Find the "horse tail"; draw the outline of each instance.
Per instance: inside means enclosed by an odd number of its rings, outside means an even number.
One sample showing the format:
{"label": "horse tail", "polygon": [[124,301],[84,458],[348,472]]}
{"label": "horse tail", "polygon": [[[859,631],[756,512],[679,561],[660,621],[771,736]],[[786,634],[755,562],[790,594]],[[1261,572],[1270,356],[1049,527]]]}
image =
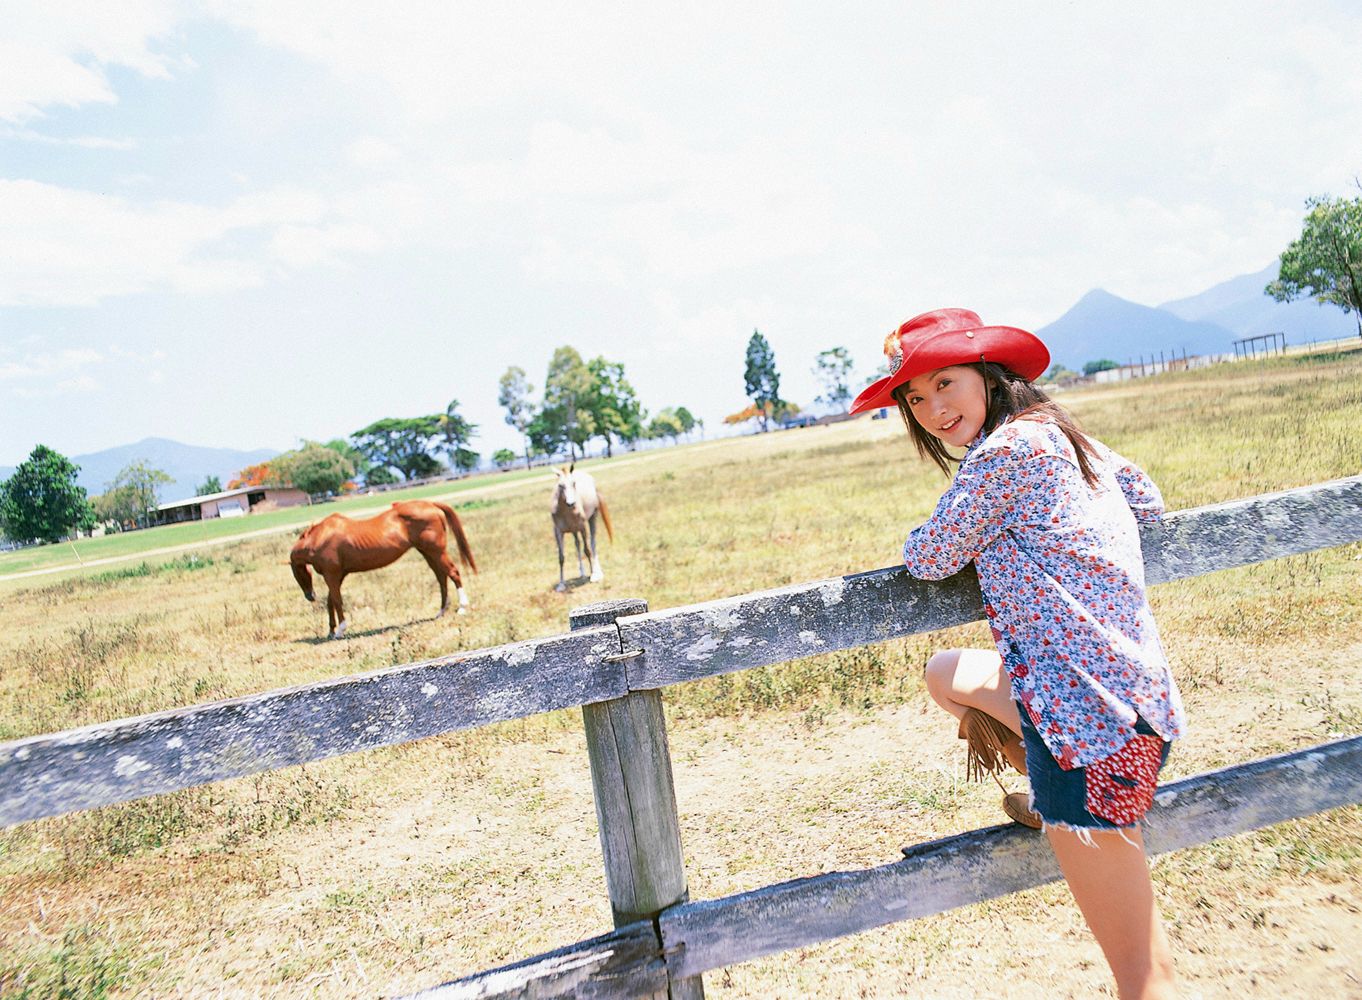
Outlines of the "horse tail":
{"label": "horse tail", "polygon": [[608,509],[603,497],[597,492],[597,499],[598,509],[607,531],[609,538],[612,543],[614,539],[613,528]]}
{"label": "horse tail", "polygon": [[447,523],[454,535],[461,561],[476,574],[478,569],[466,537],[460,520],[452,507],[443,503],[435,502],[435,504],[443,513]]}

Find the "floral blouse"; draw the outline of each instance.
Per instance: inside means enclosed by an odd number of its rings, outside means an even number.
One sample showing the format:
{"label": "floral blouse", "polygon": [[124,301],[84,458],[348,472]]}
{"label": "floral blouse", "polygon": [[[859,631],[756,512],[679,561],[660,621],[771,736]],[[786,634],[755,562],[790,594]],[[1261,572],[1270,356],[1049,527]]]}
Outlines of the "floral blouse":
{"label": "floral blouse", "polygon": [[971,444],[951,484],[928,522],[911,532],[902,550],[906,567],[915,578],[943,579],[974,561],[994,639],[1007,667],[1014,697],[1023,704],[1056,761],[1065,769],[1088,766],[1117,752],[1133,738],[1137,712],[1165,741],[1179,738],[1186,721],[1146,595],[1137,521],[1157,521],[1164,510],[1158,487],[1138,468],[1096,440],[1098,485],[1091,489],[1083,479],[1071,443],[1053,420],[1012,419]]}

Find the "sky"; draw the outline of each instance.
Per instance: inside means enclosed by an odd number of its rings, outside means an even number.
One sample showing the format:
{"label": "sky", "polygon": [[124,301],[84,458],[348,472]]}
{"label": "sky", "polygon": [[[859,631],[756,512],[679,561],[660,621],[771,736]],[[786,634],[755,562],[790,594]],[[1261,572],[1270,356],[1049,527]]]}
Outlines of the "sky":
{"label": "sky", "polygon": [[160,435],[199,446],[290,449],[303,440],[346,436],[378,418],[441,412],[452,399],[479,428],[478,451],[520,446],[497,403],[497,379],[513,364],[539,389],[556,346],[620,362],[648,410],[684,404],[713,428],[744,405],[743,352],[754,328],[772,344],[785,398],[812,403],[817,352],[847,346],[861,385],[878,363],[882,336],[908,316],[945,305],[972,307],[989,322],[1042,327],[1094,286],[1147,305],[1182,297],[1267,265],[1299,231],[1306,196],[1349,193],[1362,169],[1362,17],[1356,5],[1247,3],[690,3],[675,5],[372,3],[0,0],[0,389],[0,464],[17,465],[39,441],[70,456]]}

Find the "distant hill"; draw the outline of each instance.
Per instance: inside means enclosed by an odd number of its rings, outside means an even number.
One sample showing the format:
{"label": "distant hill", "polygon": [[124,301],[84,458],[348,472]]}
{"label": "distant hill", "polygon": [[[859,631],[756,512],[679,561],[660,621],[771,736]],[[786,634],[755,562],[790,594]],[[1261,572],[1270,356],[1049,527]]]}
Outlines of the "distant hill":
{"label": "distant hill", "polygon": [[1059,319],[1035,332],[1050,349],[1053,360],[1079,372],[1086,362],[1105,358],[1124,363],[1164,352],[1168,355],[1229,353],[1238,334],[1216,323],[1186,320],[1170,312],[1134,303],[1096,288],[1085,295]]}
{"label": "distant hill", "polygon": [[[104,492],[107,485],[124,467],[141,459],[172,476],[173,482],[162,487],[159,494],[162,502],[187,498],[195,494],[197,486],[210,475],[217,475],[225,488],[229,479],[246,466],[266,460],[278,454],[277,450],[263,449],[248,451],[193,446],[167,439],[151,437],[134,444],[120,446],[89,454],[68,456],[80,469],[77,480],[91,496]],[[0,467],[0,479],[8,478],[14,467]]]}
{"label": "distant hill", "polygon": [[1307,299],[1279,304],[1264,293],[1265,286],[1279,275],[1279,263],[1275,261],[1259,272],[1230,279],[1194,296],[1165,303],[1158,307],[1185,320],[1210,322],[1234,331],[1240,337],[1272,332],[1284,332],[1290,345],[1316,340],[1328,340],[1357,335],[1357,327],[1353,318],[1338,307]]}

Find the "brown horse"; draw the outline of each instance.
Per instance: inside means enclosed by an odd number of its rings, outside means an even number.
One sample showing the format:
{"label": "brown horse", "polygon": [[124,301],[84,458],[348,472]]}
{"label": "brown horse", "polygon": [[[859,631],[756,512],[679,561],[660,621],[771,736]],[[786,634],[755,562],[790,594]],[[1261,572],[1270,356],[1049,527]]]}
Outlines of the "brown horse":
{"label": "brown horse", "polygon": [[586,576],[582,561],[582,550],[586,547],[591,563],[591,582],[597,582],[603,579],[596,541],[596,520],[598,512],[613,543],[613,529],[608,510],[589,472],[575,473],[575,465],[555,470],[557,479],[551,504],[551,512],[558,552],[560,579],[555,589],[560,592],[566,590],[564,575],[565,560],[563,538],[565,534],[572,534],[577,552],[579,578]]}
{"label": "brown horse", "polygon": [[335,513],[306,528],[293,547],[290,558],[293,574],[308,601],[316,600],[310,565],[316,568],[328,586],[327,606],[331,638],[341,638],[347,627],[341,595],[341,584],[348,574],[381,568],[394,562],[413,547],[419,551],[435,574],[441,591],[441,617],[449,609],[448,580],[453,579],[459,600],[458,614],[465,614],[468,604],[458,568],[446,552],[446,523],[454,535],[462,563],[476,574],[477,568],[457,513],[445,503],[421,501],[394,501],[391,508],[371,518],[357,520]]}

